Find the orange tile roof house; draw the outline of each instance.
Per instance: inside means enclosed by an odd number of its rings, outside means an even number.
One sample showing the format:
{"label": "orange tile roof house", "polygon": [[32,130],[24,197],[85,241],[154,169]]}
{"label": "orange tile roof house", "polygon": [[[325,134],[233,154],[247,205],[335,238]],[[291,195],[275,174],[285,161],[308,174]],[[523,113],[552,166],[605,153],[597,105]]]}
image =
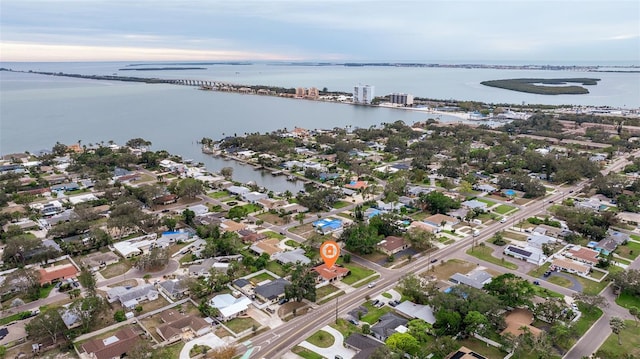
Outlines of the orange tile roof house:
{"label": "orange tile roof house", "polygon": [[337,280],[340,280],[350,274],[350,270],[346,268],[337,266],[335,265],[329,268],[324,264],[322,264],[312,269],[312,270],[318,273],[318,280],[321,281],[333,282]]}
{"label": "orange tile roof house", "polygon": [[582,275],[588,275],[591,269],[591,267],[581,263],[569,259],[557,258],[553,260],[552,265],[561,270],[571,273],[576,273]]}
{"label": "orange tile roof house", "polygon": [[367,182],[365,181],[352,181],[349,183],[344,185],[345,188],[357,190],[362,188],[366,188],[367,186]]}
{"label": "orange tile roof house", "polygon": [[401,237],[391,236],[387,236],[385,239],[378,243],[378,248],[383,252],[388,255],[392,255],[397,253],[405,249],[409,248],[409,243],[407,243],[405,239]]}
{"label": "orange tile roof house", "polygon": [[120,358],[130,350],[140,338],[130,327],[125,327],[106,339],[94,339],[84,343],[81,347],[83,351],[87,354],[89,358],[96,359],[107,359]]}
{"label": "orange tile roof house", "polygon": [[71,278],[75,278],[79,271],[77,269],[73,264],[66,264],[47,268],[43,268],[39,269],[40,277],[40,285],[48,284],[53,282]]}
{"label": "orange tile roof house", "polygon": [[583,247],[577,248],[576,247],[569,249],[566,253],[567,256],[582,262],[593,265],[597,264],[600,261],[597,257],[599,253],[598,251]]}
{"label": "orange tile roof house", "polygon": [[277,253],[284,251],[278,245],[280,241],[274,238],[268,238],[257,242],[252,245],[250,249],[259,255],[263,253],[267,253],[270,257]]}

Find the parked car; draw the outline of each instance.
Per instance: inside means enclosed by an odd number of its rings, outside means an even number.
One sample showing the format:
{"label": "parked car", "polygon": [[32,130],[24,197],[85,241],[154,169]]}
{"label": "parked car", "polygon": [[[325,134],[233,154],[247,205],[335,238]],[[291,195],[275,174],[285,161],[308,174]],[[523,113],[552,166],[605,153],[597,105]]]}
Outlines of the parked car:
{"label": "parked car", "polygon": [[289,300],[285,298],[281,299],[278,303],[280,305],[282,305],[288,302]]}
{"label": "parked car", "polygon": [[544,273],[544,277],[549,277],[551,275],[551,271],[547,271]]}
{"label": "parked car", "polygon": [[375,299],[372,303],[373,306],[377,306],[380,302],[380,301],[376,299],[376,301]]}
{"label": "parked car", "polygon": [[438,260],[439,259],[435,258],[431,260],[430,263],[436,263]]}
{"label": "parked car", "polygon": [[357,320],[353,319],[349,319],[348,321],[354,325],[357,325],[355,326],[359,325],[359,322]]}
{"label": "parked car", "polygon": [[533,284],[536,285],[540,285],[540,282],[536,280],[537,281],[533,281]]}
{"label": "parked car", "polygon": [[268,307],[267,306],[266,311],[272,314],[276,313],[275,312],[272,308]]}

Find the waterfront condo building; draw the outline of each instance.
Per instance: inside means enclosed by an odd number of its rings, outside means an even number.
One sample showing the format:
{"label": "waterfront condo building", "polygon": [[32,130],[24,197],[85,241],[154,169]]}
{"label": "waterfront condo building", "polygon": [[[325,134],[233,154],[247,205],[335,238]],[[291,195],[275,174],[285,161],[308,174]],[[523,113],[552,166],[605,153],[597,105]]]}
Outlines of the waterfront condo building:
{"label": "waterfront condo building", "polygon": [[398,104],[406,106],[409,105],[409,106],[413,105],[414,101],[414,99],[413,95],[408,94],[404,93],[393,93],[389,95],[390,102],[394,104]]}
{"label": "waterfront condo building", "polygon": [[306,98],[317,99],[319,96],[319,91],[316,87],[306,88],[299,87],[297,88],[296,89],[296,94],[295,96],[299,98]]}
{"label": "waterfront condo building", "polygon": [[374,97],[374,86],[366,85],[361,85],[359,84],[354,87],[353,98],[353,103],[364,104],[370,104]]}

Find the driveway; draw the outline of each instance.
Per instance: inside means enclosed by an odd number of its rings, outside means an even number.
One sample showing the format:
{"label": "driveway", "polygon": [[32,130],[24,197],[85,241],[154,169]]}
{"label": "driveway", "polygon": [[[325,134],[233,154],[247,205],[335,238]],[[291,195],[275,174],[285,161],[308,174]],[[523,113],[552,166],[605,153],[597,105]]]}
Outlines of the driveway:
{"label": "driveway", "polygon": [[212,348],[216,348],[222,346],[226,344],[223,340],[218,337],[213,333],[209,333],[205,335],[187,342],[183,348],[180,353],[180,359],[190,359],[189,353],[192,348],[196,345],[204,345],[208,346]]}
{"label": "driveway", "polygon": [[333,345],[327,348],[321,348],[314,345],[306,341],[299,344],[299,346],[306,348],[319,354],[326,358],[330,358],[331,359],[338,355],[345,359],[350,359],[354,357],[356,353],[354,350],[348,349],[343,346],[344,338],[342,334],[337,330],[329,326],[324,326],[321,330],[325,331],[334,336],[335,340]]}
{"label": "driveway", "polygon": [[[554,276],[558,276],[566,279],[572,282],[572,286],[567,288],[577,292],[582,292],[582,286],[578,280],[572,276],[568,274],[560,272],[552,272],[549,278]],[[548,278],[544,278],[544,276],[539,277],[544,280],[548,280]]]}

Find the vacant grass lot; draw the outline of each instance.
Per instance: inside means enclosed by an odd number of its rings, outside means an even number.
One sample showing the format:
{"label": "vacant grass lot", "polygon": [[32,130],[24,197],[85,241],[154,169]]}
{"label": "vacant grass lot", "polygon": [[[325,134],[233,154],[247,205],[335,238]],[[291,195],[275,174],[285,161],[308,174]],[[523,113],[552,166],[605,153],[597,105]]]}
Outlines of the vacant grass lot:
{"label": "vacant grass lot", "polygon": [[253,328],[254,326],[259,327],[260,325],[258,322],[251,318],[235,318],[225,323],[228,328],[237,334],[245,330]]}
{"label": "vacant grass lot", "polygon": [[503,215],[512,211],[516,209],[515,207],[503,204],[500,205],[493,209],[493,211],[502,215]]}
{"label": "vacant grass lot", "polygon": [[340,289],[330,284],[316,289],[316,295],[317,299],[320,299],[339,290]]}
{"label": "vacant grass lot", "polygon": [[547,277],[548,282],[567,288],[573,287],[573,283],[569,280],[563,277],[557,276],[552,276],[548,278]]}
{"label": "vacant grass lot", "polygon": [[517,265],[506,260],[497,258],[492,255],[493,251],[492,247],[484,246],[480,246],[467,250],[466,253],[482,260],[498,265],[502,266],[509,269],[518,269]]}
{"label": "vacant grass lot", "polygon": [[481,202],[486,203],[488,208],[489,208],[496,204],[497,203],[483,198],[477,198],[475,199]]}
{"label": "vacant grass lot", "polygon": [[451,276],[456,273],[467,274],[476,267],[476,265],[459,259],[451,259],[446,262],[439,264],[434,264],[432,268],[434,269],[428,274],[430,275],[434,274],[438,279],[444,281],[448,281]]}
{"label": "vacant grass lot", "polygon": [[350,203],[345,201],[337,201],[333,206],[333,208],[338,209],[346,207],[350,205]]}
{"label": "vacant grass lot", "polygon": [[351,273],[341,281],[350,285],[360,280],[370,276],[376,272],[366,268],[354,263],[347,263],[342,266],[349,269]]}
{"label": "vacant grass lot", "polygon": [[230,196],[228,192],[224,191],[217,191],[219,192],[214,192],[207,194],[207,196],[213,199],[220,199],[225,198]]}
{"label": "vacant grass lot", "polygon": [[618,336],[612,333],[599,349],[600,358],[605,359],[616,359],[625,357],[634,358],[640,356],[640,326],[638,326],[631,320],[625,320],[626,328],[621,331],[620,336],[621,345],[618,344]]}

